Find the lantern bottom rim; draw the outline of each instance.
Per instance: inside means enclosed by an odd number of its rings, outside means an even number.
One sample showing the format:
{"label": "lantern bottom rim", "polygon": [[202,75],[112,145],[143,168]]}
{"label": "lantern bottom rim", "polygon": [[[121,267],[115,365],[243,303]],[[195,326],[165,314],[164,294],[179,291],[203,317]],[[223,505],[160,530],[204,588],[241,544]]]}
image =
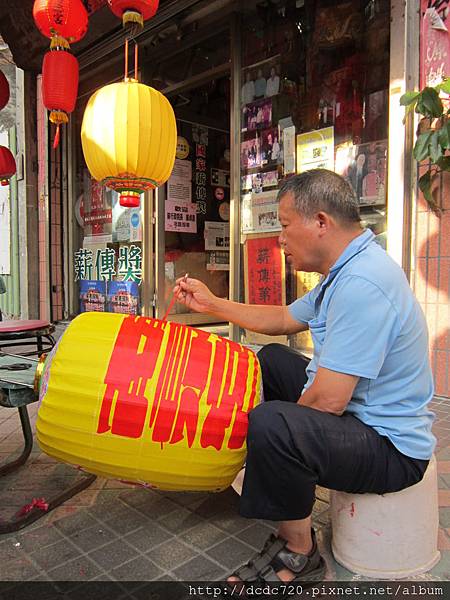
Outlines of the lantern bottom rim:
{"label": "lantern bottom rim", "polygon": [[158,186],[158,182],[149,178],[134,178],[126,174],[113,177],[108,177],[102,180],[101,184],[109,187],[119,193],[134,192],[139,194],[154,188]]}

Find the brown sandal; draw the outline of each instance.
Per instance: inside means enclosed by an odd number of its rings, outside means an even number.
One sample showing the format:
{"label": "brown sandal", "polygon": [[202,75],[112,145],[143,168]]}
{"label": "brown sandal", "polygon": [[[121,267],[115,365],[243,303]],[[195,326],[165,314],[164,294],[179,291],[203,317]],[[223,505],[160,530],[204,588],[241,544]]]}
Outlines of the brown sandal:
{"label": "brown sandal", "polygon": [[[262,550],[244,565],[236,570],[231,576],[239,578],[240,582],[236,582],[235,586],[227,582],[227,590],[229,594],[231,590],[238,592],[243,587],[238,584],[243,583],[245,590],[246,584],[253,583],[263,584],[272,583],[294,585],[298,583],[322,581],[326,570],[325,563],[319,552],[313,528],[312,531],[313,548],[308,555],[301,554],[290,551],[286,547],[287,542],[273,534],[267,540]],[[295,577],[289,582],[282,581],[276,573],[284,568],[291,571]]]}

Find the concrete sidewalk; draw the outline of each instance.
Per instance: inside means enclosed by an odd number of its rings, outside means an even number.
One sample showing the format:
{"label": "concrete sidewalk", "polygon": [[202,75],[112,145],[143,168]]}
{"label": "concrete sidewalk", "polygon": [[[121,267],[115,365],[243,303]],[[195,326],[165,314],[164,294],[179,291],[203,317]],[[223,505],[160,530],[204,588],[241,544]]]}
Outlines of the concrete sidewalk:
{"label": "concrete sidewalk", "polygon": [[[238,496],[231,488],[219,494],[193,493],[165,493],[126,485],[98,478],[90,487],[26,528],[14,534],[0,536],[0,581],[66,581],[65,589],[76,588],[81,582],[94,580],[128,582],[137,587],[154,580],[204,581],[222,580],[260,548],[274,527],[273,523],[252,521],[238,516]],[[36,444],[26,465],[14,473],[0,478],[0,518],[7,519],[35,498],[49,498],[82,476],[74,468],[56,462],[42,453]],[[420,580],[450,580],[450,400],[436,399],[431,406],[437,415],[435,431],[439,441],[437,450],[439,477],[440,518],[439,545],[442,555],[441,561],[430,573],[420,576]],[[362,580],[333,561],[330,549],[330,532],[327,491],[320,489],[314,511],[314,522],[318,532],[318,541],[327,563],[327,580],[338,581]],[[17,409],[0,408],[0,462],[19,453],[22,437]],[[31,404],[29,410],[32,422],[36,421],[37,405]]]}

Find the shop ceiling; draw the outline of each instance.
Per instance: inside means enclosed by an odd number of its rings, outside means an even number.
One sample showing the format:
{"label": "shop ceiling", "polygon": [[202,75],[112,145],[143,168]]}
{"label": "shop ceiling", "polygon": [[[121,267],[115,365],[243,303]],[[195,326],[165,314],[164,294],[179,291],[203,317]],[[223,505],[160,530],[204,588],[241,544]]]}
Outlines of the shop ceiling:
{"label": "shop ceiling", "polygon": [[[228,19],[233,12],[247,12],[257,6],[279,6],[288,0],[183,0],[160,0],[159,9],[155,17],[146,22],[143,30],[137,39],[142,53],[153,56],[155,61],[172,56],[195,43],[219,33],[215,24]],[[122,59],[121,49],[124,39],[121,23],[108,8],[106,0],[83,0],[89,13],[89,29],[84,39],[73,45],[72,50],[80,61],[80,81],[106,70],[112,70]],[[37,30],[32,15],[33,0],[0,0],[0,33],[12,52],[13,59],[16,65],[24,70],[39,73],[41,69],[42,59],[49,46],[48,40]],[[220,35],[217,35],[217,44],[221,43]]]}

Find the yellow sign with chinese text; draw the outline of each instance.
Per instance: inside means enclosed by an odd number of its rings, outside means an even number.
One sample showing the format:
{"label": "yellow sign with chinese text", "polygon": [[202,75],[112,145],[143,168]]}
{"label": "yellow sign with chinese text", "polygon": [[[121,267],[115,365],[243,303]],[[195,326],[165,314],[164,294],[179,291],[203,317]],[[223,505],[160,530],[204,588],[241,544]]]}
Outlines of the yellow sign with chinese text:
{"label": "yellow sign with chinese text", "polygon": [[322,168],[334,171],[334,126],[297,135],[297,174],[311,169]]}

